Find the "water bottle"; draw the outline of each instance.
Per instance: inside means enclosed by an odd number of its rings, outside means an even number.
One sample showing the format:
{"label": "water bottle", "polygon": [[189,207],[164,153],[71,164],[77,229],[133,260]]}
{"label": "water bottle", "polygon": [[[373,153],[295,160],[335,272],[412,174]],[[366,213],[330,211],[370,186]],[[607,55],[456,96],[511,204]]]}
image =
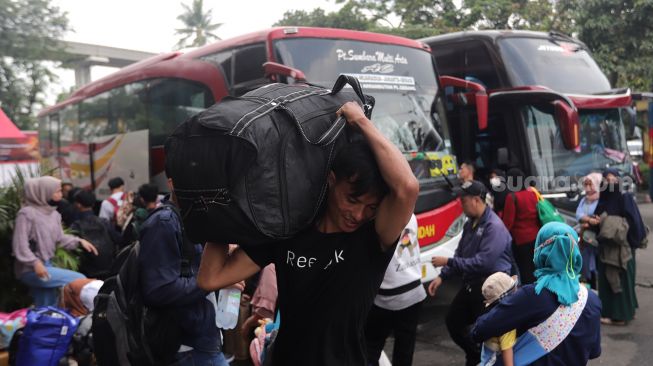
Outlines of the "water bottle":
{"label": "water bottle", "polygon": [[241,291],[237,289],[228,288],[230,289],[221,289],[219,292],[217,304],[216,324],[222,329],[233,329],[237,325],[239,313],[240,305]]}

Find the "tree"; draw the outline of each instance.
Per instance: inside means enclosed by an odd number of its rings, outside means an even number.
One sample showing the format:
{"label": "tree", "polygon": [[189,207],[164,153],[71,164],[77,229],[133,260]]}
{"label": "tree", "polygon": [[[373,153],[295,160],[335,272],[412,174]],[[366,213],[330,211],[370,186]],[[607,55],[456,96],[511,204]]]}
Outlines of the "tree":
{"label": "tree", "polygon": [[62,50],[57,41],[69,29],[66,14],[61,12],[58,8],[50,4],[50,0],[0,0],[0,105],[7,115],[22,129],[32,129],[36,127],[35,111],[44,104],[44,92],[48,84],[57,79],[51,69],[44,64],[43,60],[55,60],[62,59]]}
{"label": "tree", "polygon": [[[185,11],[176,18],[184,24],[184,28],[180,28],[176,29],[175,33],[181,36],[175,47],[179,49],[186,47],[198,47],[206,44],[213,40],[220,40],[220,38],[213,32],[220,27],[223,23],[212,23],[212,10],[204,11],[203,4],[203,0],[193,0],[192,6],[181,4]],[[191,38],[192,42],[188,43]]]}
{"label": "tree", "polygon": [[625,86],[641,90],[648,90],[653,80],[653,21],[653,0],[583,0],[578,2],[578,9],[575,17],[579,39],[587,44],[602,69],[607,75],[613,87]]}
{"label": "tree", "polygon": [[354,2],[349,1],[337,12],[326,13],[323,9],[317,8],[309,12],[301,10],[287,11],[283,15],[282,19],[275,23],[274,26],[298,26],[321,27],[340,28],[358,30],[368,30],[372,25],[372,21],[359,11]]}

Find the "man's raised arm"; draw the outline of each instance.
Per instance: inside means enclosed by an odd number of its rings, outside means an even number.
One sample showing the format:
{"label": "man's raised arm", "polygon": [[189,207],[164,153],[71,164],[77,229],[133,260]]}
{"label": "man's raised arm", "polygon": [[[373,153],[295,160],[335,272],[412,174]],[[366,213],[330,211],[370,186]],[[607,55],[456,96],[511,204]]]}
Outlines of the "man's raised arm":
{"label": "man's raised arm", "polygon": [[364,114],[360,106],[354,102],[347,102],[338,112],[345,117],[350,125],[360,130],[370,146],[376,159],[380,172],[390,191],[382,201],[377,211],[375,227],[384,250],[393,247],[396,243],[399,236],[411,218],[419,190],[419,184],[405,158],[395,145],[386,138],[382,134]]}

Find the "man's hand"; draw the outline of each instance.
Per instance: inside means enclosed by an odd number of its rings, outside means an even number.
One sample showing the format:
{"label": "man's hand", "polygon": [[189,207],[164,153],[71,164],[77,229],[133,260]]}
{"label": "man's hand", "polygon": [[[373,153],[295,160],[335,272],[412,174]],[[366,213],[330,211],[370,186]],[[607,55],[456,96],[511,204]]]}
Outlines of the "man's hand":
{"label": "man's hand", "polygon": [[600,224],[601,220],[599,216],[593,215],[595,216],[590,217],[587,222],[588,223],[592,226],[597,226]]}
{"label": "man's hand", "polygon": [[46,281],[50,279],[50,278],[49,274],[45,266],[40,260],[36,260],[36,261],[33,266],[34,271],[38,278],[39,277],[41,280]]}
{"label": "man's hand", "polygon": [[245,288],[245,283],[244,281],[240,281],[228,287],[230,289],[234,289],[239,290],[242,294],[242,290],[243,292]]}
{"label": "man's hand", "polygon": [[245,340],[249,341],[252,335],[252,333],[260,324],[259,322],[262,318],[257,314],[253,314],[249,317],[248,317],[242,325],[241,330],[241,335]]}
{"label": "man's hand", "polygon": [[431,297],[435,296],[436,292],[442,283],[443,281],[441,277],[437,277],[429,284],[428,289],[428,291]]}
{"label": "man's hand", "polygon": [[84,239],[80,238],[79,241],[80,245],[88,252],[90,252],[97,256],[99,254],[95,246],[91,243]]}
{"label": "man's hand", "polygon": [[435,256],[433,257],[432,258],[432,265],[435,267],[442,267],[446,265],[447,265],[449,257],[439,256]]}
{"label": "man's hand", "polygon": [[368,119],[365,115],[363,110],[358,103],[354,102],[347,102],[335,113],[339,116],[343,116],[346,119],[350,126],[354,127],[358,127],[358,123]]}

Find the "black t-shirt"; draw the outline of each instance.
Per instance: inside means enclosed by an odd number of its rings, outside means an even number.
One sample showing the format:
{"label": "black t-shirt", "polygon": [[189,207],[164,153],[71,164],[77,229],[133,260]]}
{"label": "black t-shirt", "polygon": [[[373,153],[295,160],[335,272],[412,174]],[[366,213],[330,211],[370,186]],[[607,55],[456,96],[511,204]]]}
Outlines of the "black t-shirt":
{"label": "black t-shirt", "polygon": [[373,223],[369,222],[353,233],[337,233],[325,234],[312,227],[293,238],[276,244],[261,247],[243,248],[249,257],[262,268],[269,263],[276,263],[279,308],[281,313],[280,329],[272,351],[272,365],[286,366],[303,365],[362,366],[366,364],[363,330],[370,307],[383,279],[385,272],[394,250],[383,251]]}

